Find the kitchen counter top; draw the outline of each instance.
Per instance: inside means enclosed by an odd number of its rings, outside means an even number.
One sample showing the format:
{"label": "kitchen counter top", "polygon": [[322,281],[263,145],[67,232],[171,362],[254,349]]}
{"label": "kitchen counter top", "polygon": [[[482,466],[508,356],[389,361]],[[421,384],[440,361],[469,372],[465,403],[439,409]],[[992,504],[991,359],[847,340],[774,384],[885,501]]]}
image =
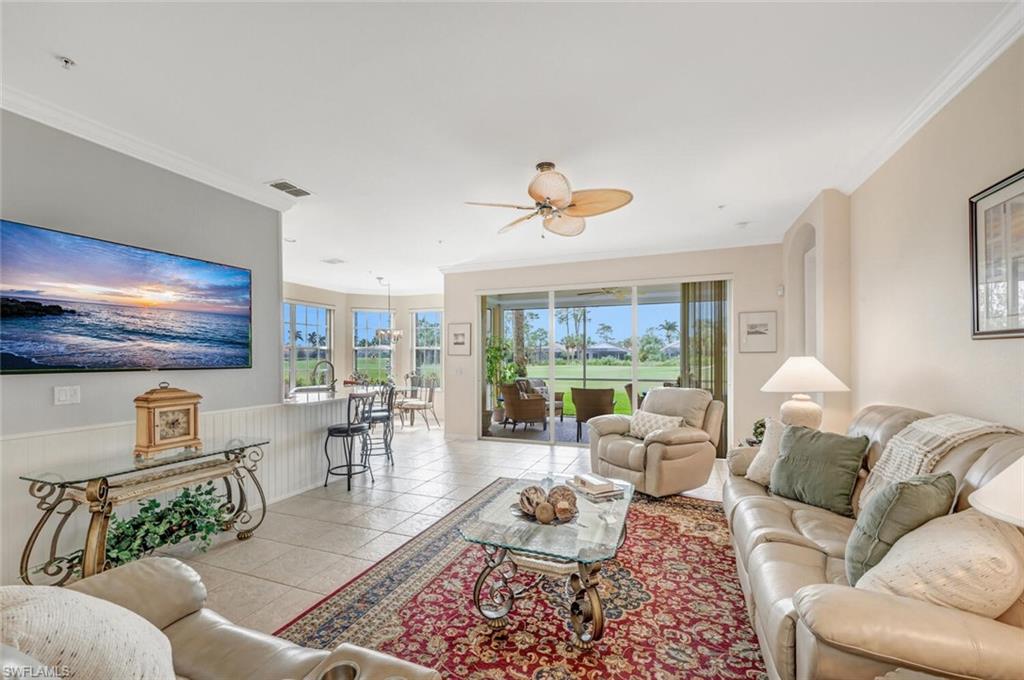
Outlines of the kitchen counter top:
{"label": "kitchen counter top", "polygon": [[351,392],[350,388],[334,391],[324,391],[318,392],[314,391],[302,392],[296,393],[285,399],[282,403],[287,406],[299,406],[310,405],[334,402],[345,402]]}

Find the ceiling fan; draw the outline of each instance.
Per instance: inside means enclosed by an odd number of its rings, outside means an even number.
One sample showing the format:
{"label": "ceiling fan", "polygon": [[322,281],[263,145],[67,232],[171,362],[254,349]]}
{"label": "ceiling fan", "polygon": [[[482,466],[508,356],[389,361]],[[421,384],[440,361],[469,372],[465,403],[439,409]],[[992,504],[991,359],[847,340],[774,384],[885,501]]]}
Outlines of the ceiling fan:
{"label": "ceiling fan", "polygon": [[531,181],[528,187],[528,195],[536,202],[533,206],[505,203],[466,202],[470,205],[507,208],[530,211],[530,213],[511,222],[500,229],[498,233],[504,233],[537,216],[543,217],[543,228],[555,234],[568,237],[580,235],[585,229],[585,218],[609,212],[627,205],[634,198],[631,192],[620,189],[596,189],[572,191],[567,178],[555,169],[555,164],[551,162],[541,162],[536,165],[538,173]]}

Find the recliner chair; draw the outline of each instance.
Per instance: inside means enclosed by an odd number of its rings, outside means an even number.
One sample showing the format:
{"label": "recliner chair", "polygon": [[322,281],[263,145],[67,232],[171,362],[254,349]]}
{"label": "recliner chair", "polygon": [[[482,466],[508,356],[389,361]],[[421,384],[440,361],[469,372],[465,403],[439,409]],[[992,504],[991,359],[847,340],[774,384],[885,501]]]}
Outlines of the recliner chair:
{"label": "recliner chair", "polygon": [[654,431],[641,440],[630,435],[631,416],[605,415],[590,419],[587,424],[590,429],[591,470],[602,476],[629,481],[641,492],[658,497],[680,493],[706,484],[713,468],[724,411],[724,403],[713,399],[706,390],[663,387],[651,389],[640,406],[641,411],[678,417],[683,421],[679,427]]}

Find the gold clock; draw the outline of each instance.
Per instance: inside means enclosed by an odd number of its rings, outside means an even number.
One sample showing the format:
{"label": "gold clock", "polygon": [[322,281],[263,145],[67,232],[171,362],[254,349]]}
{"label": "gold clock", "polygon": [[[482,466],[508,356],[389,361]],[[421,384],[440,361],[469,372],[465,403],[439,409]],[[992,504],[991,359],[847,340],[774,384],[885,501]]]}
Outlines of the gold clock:
{"label": "gold clock", "polygon": [[199,433],[198,404],[202,396],[179,388],[174,388],[164,381],[156,388],[148,391],[135,399],[137,427],[136,432],[136,444],[134,452],[136,456],[147,457],[163,450],[182,448],[200,450],[202,446]]}

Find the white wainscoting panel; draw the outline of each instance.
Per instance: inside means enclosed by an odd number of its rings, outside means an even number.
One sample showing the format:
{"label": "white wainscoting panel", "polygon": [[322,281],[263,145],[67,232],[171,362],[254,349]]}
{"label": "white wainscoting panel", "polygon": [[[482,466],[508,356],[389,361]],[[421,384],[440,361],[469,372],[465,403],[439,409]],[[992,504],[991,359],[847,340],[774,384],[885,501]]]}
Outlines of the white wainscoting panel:
{"label": "white wainscoting panel", "polygon": [[[0,438],[0,580],[4,585],[19,582],[19,561],[23,547],[41,513],[28,493],[29,483],[19,479],[20,475],[33,471],[59,469],[61,465],[121,455],[130,458],[134,440],[134,421],[66,430],[23,434]],[[234,437],[249,438],[263,435],[271,440],[264,449],[265,456],[259,465],[258,476],[270,503],[322,485],[326,471],[323,443],[327,425],[344,420],[343,402],[327,402],[322,404],[292,405],[279,404],[206,413],[201,413],[200,437],[209,442],[222,441]],[[81,506],[73,515],[62,535],[60,551],[64,554],[82,546],[89,515],[87,508]],[[35,548],[33,564],[44,560],[55,519],[51,519]],[[117,509],[118,514],[128,514],[133,510],[126,505]],[[258,495],[250,504],[258,504]]]}

